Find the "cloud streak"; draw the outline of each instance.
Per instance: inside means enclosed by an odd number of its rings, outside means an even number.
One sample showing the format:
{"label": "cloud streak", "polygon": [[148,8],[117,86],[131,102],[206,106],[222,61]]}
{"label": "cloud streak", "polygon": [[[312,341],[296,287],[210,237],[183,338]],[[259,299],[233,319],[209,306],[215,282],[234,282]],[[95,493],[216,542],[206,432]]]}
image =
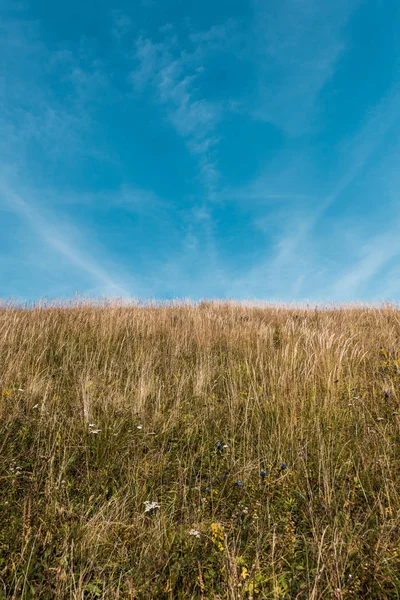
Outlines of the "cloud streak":
{"label": "cloud streak", "polygon": [[30,197],[29,202],[14,191],[15,185],[11,188],[0,178],[0,195],[7,208],[23,219],[32,229],[47,245],[49,249],[56,252],[73,266],[76,267],[91,278],[99,288],[101,294],[127,297],[131,295],[122,283],[116,280],[91,256],[78,248],[76,239],[70,239],[64,229],[54,223],[54,219],[44,215],[43,211],[38,206]]}
{"label": "cloud streak", "polygon": [[[360,290],[370,282],[373,278],[379,274],[384,267],[400,254],[399,232],[399,222],[396,226],[391,228],[383,234],[372,238],[362,249],[362,258],[354,264],[342,275],[338,278],[333,287],[333,297],[339,300],[352,298],[356,297]],[[400,290],[397,282],[397,286],[396,294]],[[384,294],[382,294],[380,299],[384,298]]]}
{"label": "cloud streak", "polygon": [[[331,192],[318,199],[318,194],[313,192],[309,207],[301,201],[302,195],[297,196],[300,202],[296,202],[296,194],[290,195],[285,203],[279,208],[276,203],[280,203],[282,198],[276,198],[272,214],[257,218],[270,242],[266,257],[252,268],[247,275],[232,284],[232,294],[241,293],[241,289],[247,289],[250,294],[272,294],[278,298],[301,294],[302,289],[309,289],[313,282],[312,296],[316,297],[316,290],[326,298],[338,297],[342,299],[355,294],[383,269],[390,260],[398,254],[399,247],[395,240],[396,236],[390,226],[379,239],[374,237],[374,241],[364,246],[365,255],[344,273],[337,273],[336,278],[328,284],[326,280],[326,274],[332,266],[323,252],[320,256],[317,250],[320,243],[314,234],[317,224],[323,221],[324,215],[341,197],[352,184],[361,176],[386,137],[400,123],[400,84],[395,84],[389,94],[368,114],[363,126],[351,139],[336,149],[342,156],[341,162],[345,168]],[[271,200],[267,191],[263,198],[262,186],[267,188],[269,177],[264,175],[248,187],[249,198]],[[289,178],[283,170],[281,185],[285,193]],[[279,189],[279,179],[274,182],[273,189]],[[240,197],[245,198],[246,189],[240,191]],[[275,237],[274,252],[270,247]],[[299,170],[293,166],[294,174]]]}
{"label": "cloud streak", "polygon": [[325,213],[362,172],[369,160],[382,142],[389,131],[400,118],[400,84],[396,84],[390,93],[370,113],[361,129],[350,142],[345,145],[341,149],[346,155],[345,163],[349,164],[348,168],[339,179],[331,193],[321,199],[318,205],[314,207],[310,215],[297,225],[297,233],[290,235],[290,239],[281,240],[281,249],[274,261],[274,268],[279,270],[285,263],[292,262],[299,247]]}

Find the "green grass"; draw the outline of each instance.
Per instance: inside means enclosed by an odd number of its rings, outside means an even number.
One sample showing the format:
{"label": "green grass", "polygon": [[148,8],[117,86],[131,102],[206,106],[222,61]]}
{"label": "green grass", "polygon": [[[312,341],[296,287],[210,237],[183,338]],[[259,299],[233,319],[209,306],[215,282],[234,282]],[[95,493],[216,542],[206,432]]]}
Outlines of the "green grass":
{"label": "green grass", "polygon": [[[400,598],[400,312],[389,306],[378,309],[358,307],[316,311],[281,307],[249,308],[227,304],[204,303],[197,306],[130,307],[81,305],[65,307],[7,308],[0,311],[0,599],[116,599],[251,599]],[[159,508],[145,514],[145,501],[158,502]]]}

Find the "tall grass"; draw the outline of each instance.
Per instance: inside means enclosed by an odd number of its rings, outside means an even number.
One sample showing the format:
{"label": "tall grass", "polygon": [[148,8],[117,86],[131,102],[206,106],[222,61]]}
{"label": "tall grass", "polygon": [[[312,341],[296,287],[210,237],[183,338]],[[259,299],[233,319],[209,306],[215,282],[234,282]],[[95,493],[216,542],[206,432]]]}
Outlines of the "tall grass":
{"label": "tall grass", "polygon": [[[24,309],[11,306],[0,309],[0,599],[154,599],[251,599],[400,598],[400,312],[389,306],[378,308],[353,307],[322,310],[202,303],[198,305],[143,306],[101,305],[40,306]],[[157,503],[147,513],[145,502]]]}

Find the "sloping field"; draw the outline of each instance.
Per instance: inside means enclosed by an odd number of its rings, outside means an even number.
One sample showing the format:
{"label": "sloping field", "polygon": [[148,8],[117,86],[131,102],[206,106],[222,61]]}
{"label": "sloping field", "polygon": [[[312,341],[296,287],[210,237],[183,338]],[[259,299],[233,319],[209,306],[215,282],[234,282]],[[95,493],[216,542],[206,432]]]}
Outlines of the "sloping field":
{"label": "sloping field", "polygon": [[393,307],[314,310],[278,307],[247,307],[230,304],[203,303],[196,305],[145,307],[71,305],[67,307],[5,308],[0,311],[0,593],[1,599],[137,599],[222,598],[299,599],[400,598],[400,312]]}

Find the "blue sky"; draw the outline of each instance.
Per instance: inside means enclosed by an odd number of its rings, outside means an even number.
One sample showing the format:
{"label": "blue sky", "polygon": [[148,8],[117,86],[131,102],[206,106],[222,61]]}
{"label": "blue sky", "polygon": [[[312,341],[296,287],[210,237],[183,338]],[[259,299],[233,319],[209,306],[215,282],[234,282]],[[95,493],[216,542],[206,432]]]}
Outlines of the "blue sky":
{"label": "blue sky", "polygon": [[400,169],[400,4],[393,0],[268,0],[190,1],[164,0],[57,2],[46,0],[19,1],[0,0],[0,297],[28,300],[71,297],[75,294],[160,299],[183,298],[228,298],[292,302],[398,301],[400,291]]}

